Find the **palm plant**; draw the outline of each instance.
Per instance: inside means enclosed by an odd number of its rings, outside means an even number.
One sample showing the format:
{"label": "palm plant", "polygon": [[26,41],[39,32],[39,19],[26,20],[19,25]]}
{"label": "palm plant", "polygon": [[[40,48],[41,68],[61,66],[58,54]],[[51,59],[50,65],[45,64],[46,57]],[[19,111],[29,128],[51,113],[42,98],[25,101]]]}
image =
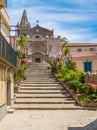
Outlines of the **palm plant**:
{"label": "palm plant", "polygon": [[64,46],[65,48],[68,43],[68,39],[65,37],[61,39],[62,47],[63,50]]}
{"label": "palm plant", "polygon": [[66,47],[65,49],[65,46],[62,50],[62,54],[66,57],[68,57],[70,53],[70,49]]}
{"label": "palm plant", "polygon": [[67,62],[67,57],[68,57],[70,53],[70,49],[65,46],[68,44],[68,39],[64,37],[64,38],[61,39],[62,47],[61,45],[62,49],[62,56],[64,57],[65,56]]}
{"label": "palm plant", "polygon": [[24,52],[26,47],[27,47],[27,42],[28,44],[27,38],[23,35],[21,35],[17,41],[17,45],[21,46],[20,47],[21,52]]}

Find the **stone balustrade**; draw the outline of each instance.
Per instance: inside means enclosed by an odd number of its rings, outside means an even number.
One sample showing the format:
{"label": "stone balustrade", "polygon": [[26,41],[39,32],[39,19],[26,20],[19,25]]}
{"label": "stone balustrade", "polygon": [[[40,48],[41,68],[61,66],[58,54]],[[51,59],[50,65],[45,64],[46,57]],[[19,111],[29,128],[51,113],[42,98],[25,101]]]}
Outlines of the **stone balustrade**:
{"label": "stone balustrade", "polygon": [[93,83],[97,84],[97,73],[88,73],[90,72],[86,73],[85,78],[85,82],[88,83]]}

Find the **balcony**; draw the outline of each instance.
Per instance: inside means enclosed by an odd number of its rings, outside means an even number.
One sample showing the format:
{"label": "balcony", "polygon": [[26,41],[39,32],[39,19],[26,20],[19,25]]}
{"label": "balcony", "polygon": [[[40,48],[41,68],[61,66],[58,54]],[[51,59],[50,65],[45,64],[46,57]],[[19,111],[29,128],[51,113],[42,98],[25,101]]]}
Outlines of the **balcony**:
{"label": "balcony", "polygon": [[5,8],[7,7],[7,0],[0,0],[0,7]]}
{"label": "balcony", "polygon": [[16,53],[15,52],[7,41],[0,32],[0,59],[2,59],[6,62],[15,67],[16,67]]}

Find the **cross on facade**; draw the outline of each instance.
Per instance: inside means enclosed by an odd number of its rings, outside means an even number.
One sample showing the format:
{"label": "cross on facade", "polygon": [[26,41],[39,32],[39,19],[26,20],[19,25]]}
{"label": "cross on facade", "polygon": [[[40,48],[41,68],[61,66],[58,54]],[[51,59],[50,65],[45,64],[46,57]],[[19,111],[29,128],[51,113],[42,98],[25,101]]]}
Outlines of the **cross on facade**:
{"label": "cross on facade", "polygon": [[36,23],[39,24],[39,20],[37,20]]}

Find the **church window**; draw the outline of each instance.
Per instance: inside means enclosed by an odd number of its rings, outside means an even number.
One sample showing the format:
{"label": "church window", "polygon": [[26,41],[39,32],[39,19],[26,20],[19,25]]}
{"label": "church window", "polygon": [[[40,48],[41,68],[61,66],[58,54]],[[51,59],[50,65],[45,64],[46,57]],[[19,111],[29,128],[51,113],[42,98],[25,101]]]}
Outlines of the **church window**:
{"label": "church window", "polygon": [[39,38],[39,35],[36,35],[36,38]]}

